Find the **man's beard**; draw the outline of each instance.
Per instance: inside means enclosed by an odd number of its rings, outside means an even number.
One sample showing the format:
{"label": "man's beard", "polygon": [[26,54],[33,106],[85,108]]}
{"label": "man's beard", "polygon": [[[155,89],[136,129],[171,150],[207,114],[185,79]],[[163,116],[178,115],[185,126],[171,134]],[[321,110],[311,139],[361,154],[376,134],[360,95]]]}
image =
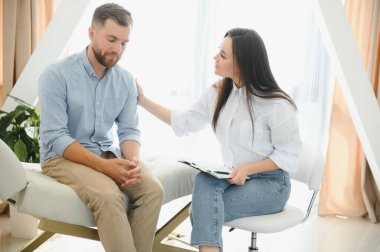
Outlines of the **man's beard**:
{"label": "man's beard", "polygon": [[101,54],[101,53],[96,51],[93,46],[92,49],[95,57],[100,64],[107,68],[111,68],[112,67],[119,61],[120,57],[118,56],[117,55],[117,60],[115,61],[109,62],[107,63],[105,59],[107,54],[108,53]]}

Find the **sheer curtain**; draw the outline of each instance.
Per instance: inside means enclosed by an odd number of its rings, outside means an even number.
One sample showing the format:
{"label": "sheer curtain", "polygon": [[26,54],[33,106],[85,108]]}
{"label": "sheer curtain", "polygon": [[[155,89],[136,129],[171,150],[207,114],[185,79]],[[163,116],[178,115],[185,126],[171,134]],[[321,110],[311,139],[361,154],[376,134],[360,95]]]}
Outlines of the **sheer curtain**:
{"label": "sheer curtain", "polygon": [[[373,222],[378,222],[380,217],[380,195],[379,191],[367,162],[354,126],[339,85],[335,85],[333,105],[333,109],[331,115],[331,125],[324,180],[322,184],[319,211],[319,215],[338,215],[352,217],[364,216],[368,215],[369,219]],[[366,69],[374,91],[380,101],[379,75],[380,69],[380,2],[376,0],[360,1],[350,0],[346,0],[344,5],[348,20],[362,58],[363,63]]]}
{"label": "sheer curtain", "polygon": [[[185,0],[181,1],[173,0],[150,1],[146,0],[134,1],[115,1],[131,11],[134,22],[131,40],[120,64],[138,78],[146,94],[158,102],[170,108],[181,110],[191,105],[200,96],[203,91],[219,79],[214,74],[213,57],[227,30],[236,27],[254,28],[263,38],[269,54],[271,67],[280,86],[290,94],[298,104],[302,140],[309,142],[324,151],[326,143],[330,95],[330,71],[329,62],[315,24],[311,7],[311,1],[305,0],[273,1],[247,0]],[[144,157],[192,157],[206,159],[221,159],[219,147],[210,127],[188,137],[177,138],[168,126],[154,118],[143,109],[139,109],[140,125],[142,132],[142,153]],[[92,1],[77,28],[67,49],[67,54],[83,50],[88,43],[87,27],[90,23],[93,10],[105,1]]]}
{"label": "sheer curtain", "polygon": [[1,81],[2,90],[0,90],[0,105],[2,106],[6,94],[10,92],[17,80],[40,38],[41,38],[50,20],[56,4],[56,0],[2,0],[2,24],[1,28],[2,32],[2,40],[3,50],[1,67],[3,71],[3,77]]}

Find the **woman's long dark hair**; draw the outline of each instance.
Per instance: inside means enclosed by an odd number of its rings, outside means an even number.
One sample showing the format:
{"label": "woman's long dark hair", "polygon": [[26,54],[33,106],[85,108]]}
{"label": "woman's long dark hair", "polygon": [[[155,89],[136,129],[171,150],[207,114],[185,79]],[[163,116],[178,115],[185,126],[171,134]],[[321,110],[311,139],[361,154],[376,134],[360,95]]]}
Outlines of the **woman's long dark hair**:
{"label": "woman's long dark hair", "polygon": [[[275,98],[280,98],[285,99],[290,102],[292,106],[296,109],[296,105],[289,95],[284,92],[279,86],[275,80],[270,68],[267,52],[263,41],[256,31],[249,29],[236,28],[229,31],[224,36],[232,38],[232,50],[235,62],[236,62],[240,71],[240,81],[244,84],[246,88],[247,105],[250,115],[252,124],[253,126],[253,118],[252,103],[253,95],[266,99]],[[226,103],[234,85],[232,79],[226,77],[222,80],[222,84],[218,93],[217,101],[212,123],[213,128],[216,130],[217,121],[221,110]]]}

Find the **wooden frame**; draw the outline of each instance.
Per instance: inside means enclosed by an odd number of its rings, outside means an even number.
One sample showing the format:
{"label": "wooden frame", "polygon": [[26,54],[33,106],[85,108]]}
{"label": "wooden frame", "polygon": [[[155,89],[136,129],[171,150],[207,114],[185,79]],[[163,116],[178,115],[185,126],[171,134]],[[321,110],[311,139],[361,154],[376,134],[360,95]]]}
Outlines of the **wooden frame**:
{"label": "wooden frame", "polygon": [[[41,234],[32,240],[21,249],[20,252],[32,252],[54,235],[56,233],[99,241],[99,237],[97,229],[93,228],[70,224],[63,222],[46,219],[41,219],[38,228],[43,231]],[[153,252],[192,252],[196,250],[194,250],[183,248],[172,246],[161,242],[172,233],[189,215],[189,209],[191,202],[190,202],[160,228],[156,232],[153,247]]]}

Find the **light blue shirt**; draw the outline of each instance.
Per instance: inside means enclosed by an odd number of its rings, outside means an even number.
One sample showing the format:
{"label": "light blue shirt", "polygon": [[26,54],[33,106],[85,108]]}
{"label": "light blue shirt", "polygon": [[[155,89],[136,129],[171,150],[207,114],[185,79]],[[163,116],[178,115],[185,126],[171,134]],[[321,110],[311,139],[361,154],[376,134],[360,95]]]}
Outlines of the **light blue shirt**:
{"label": "light blue shirt", "polygon": [[137,91],[131,74],[117,65],[109,69],[102,79],[98,79],[87,57],[86,50],[68,57],[48,66],[39,79],[38,91],[41,115],[40,142],[41,163],[54,156],[62,156],[65,149],[75,140],[92,152],[99,155],[104,151],[112,151],[120,158],[120,151],[119,146],[113,146],[112,126],[116,123],[118,137],[120,143],[126,140],[133,140],[140,143],[140,131],[138,127],[137,104]]}

